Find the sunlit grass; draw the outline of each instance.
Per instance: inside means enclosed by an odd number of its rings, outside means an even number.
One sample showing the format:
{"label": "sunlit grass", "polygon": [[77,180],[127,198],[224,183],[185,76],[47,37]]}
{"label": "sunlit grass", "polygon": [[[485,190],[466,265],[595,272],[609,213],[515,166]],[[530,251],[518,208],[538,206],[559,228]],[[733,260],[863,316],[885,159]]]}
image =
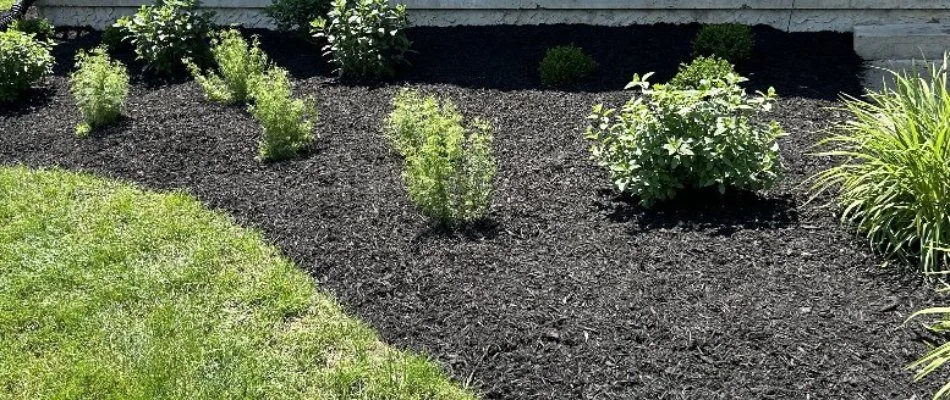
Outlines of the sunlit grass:
{"label": "sunlit grass", "polygon": [[947,76],[948,60],[945,55],[943,62],[933,67],[929,75],[919,76],[893,73],[894,84],[883,91],[869,93],[865,99],[846,98],[844,104],[852,119],[840,128],[838,133],[822,143],[833,148],[821,154],[841,158],[843,163],[816,176],[817,191],[831,190],[836,192],[838,204],[842,207],[842,220],[851,224],[889,259],[907,264],[916,263],[924,273],[946,273],[950,265],[950,138],[950,94]]}
{"label": "sunlit grass", "polygon": [[226,217],[206,210],[186,194],[155,194],[127,185],[62,171],[32,171],[22,168],[0,168],[0,398],[17,399],[443,399],[471,399],[473,394],[449,381],[440,369],[422,357],[388,348],[369,327],[343,314],[338,305],[256,233],[237,227]]}

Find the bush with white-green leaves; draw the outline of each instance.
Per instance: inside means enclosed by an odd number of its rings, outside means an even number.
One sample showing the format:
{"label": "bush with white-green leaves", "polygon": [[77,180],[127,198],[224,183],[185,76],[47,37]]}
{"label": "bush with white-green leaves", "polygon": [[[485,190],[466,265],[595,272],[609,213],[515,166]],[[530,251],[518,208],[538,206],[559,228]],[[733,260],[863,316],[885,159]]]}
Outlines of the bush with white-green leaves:
{"label": "bush with white-green leaves", "polygon": [[774,90],[750,95],[738,85],[746,80],[733,72],[721,77],[723,85],[703,85],[697,89],[683,89],[663,84],[651,85],[648,74],[641,78],[636,75],[627,88],[641,89],[642,95],[635,97],[619,110],[597,105],[590,116],[586,136],[593,144],[590,150],[594,160],[608,170],[611,180],[620,191],[639,196],[640,204],[649,207],[658,201],[674,198],[682,189],[714,187],[724,193],[728,188],[752,191],[769,188],[777,182],[781,174],[781,162],[777,140],[783,133],[777,122],[757,123],[758,115],[769,111],[776,98]]}

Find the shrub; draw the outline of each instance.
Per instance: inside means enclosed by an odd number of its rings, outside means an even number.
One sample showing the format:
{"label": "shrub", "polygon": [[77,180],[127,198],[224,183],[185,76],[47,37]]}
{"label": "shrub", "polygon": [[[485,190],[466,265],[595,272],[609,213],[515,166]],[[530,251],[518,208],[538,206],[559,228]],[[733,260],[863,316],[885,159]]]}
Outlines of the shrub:
{"label": "shrub", "polygon": [[33,35],[14,30],[0,31],[0,102],[8,102],[14,100],[34,83],[52,73],[54,59],[50,53],[53,42],[34,39]]}
{"label": "shrub", "polygon": [[754,36],[749,26],[738,24],[715,24],[703,26],[700,30],[692,43],[694,54],[698,56],[717,56],[735,63],[748,59],[751,55],[754,44]]}
{"label": "shrub", "polygon": [[15,20],[10,26],[12,29],[27,33],[34,34],[36,39],[45,40],[54,38],[54,34],[55,34],[53,25],[47,19],[41,18],[30,18],[28,19],[21,19]]}
{"label": "shrub", "polygon": [[598,67],[597,63],[579,47],[573,45],[555,47],[548,50],[539,67],[539,71],[542,84],[549,86],[561,86],[570,84],[587,78],[593,74]]}
{"label": "shrub", "polygon": [[673,77],[669,83],[671,87],[684,90],[700,90],[705,88],[720,87],[724,87],[728,85],[724,78],[730,74],[736,74],[733,66],[728,61],[714,56],[708,57],[699,56],[689,64],[681,64],[678,73]]}
{"label": "shrub", "polygon": [[768,111],[776,97],[773,89],[750,97],[738,84],[746,80],[732,72],[723,77],[726,86],[719,88],[702,88],[698,90],[681,90],[669,85],[657,85],[651,90],[647,74],[642,79],[637,75],[627,88],[641,88],[644,95],[632,98],[620,111],[605,108],[602,104],[594,107],[586,137],[594,142],[591,149],[593,159],[608,169],[611,179],[620,191],[639,195],[641,204],[648,207],[657,201],[672,198],[683,188],[717,187],[721,193],[730,187],[742,190],[759,190],[772,186],[779,178],[781,166],[777,142],[782,130],[776,122],[766,124],[754,122],[755,115]]}
{"label": "shrub", "polygon": [[250,80],[264,72],[268,65],[267,57],[259,47],[259,43],[256,36],[250,46],[237,30],[232,29],[220,32],[212,39],[211,54],[217,65],[217,73],[212,72],[207,74],[203,73],[197,65],[190,61],[186,61],[186,65],[191,73],[204,90],[207,98],[213,101],[227,103],[244,102],[248,96],[249,84]]}
{"label": "shrub", "polygon": [[447,225],[474,221],[484,217],[490,208],[492,197],[492,183],[495,172],[495,164],[492,152],[493,133],[490,124],[476,119],[469,130],[462,126],[462,117],[450,101],[440,102],[432,96],[424,97],[416,92],[404,91],[396,97],[394,110],[389,119],[388,132],[396,150],[405,156],[404,178],[410,198],[419,207],[425,215],[440,224]]}
{"label": "shrub", "polygon": [[81,52],[76,56],[78,70],[71,75],[71,91],[78,105],[84,121],[77,128],[77,135],[84,136],[93,129],[113,122],[120,116],[128,91],[129,78],[125,66],[121,63],[110,59],[104,47],[99,47],[89,53]]}
{"label": "shrub", "polygon": [[132,51],[134,50],[129,43],[125,41],[125,34],[123,29],[115,26],[110,26],[103,31],[101,37],[101,43],[106,46],[108,51],[112,54],[128,51]]}
{"label": "shrub", "polygon": [[308,31],[311,22],[326,15],[330,9],[330,0],[276,0],[264,9],[265,14],[272,19],[279,30],[304,32]]}
{"label": "shrub", "polygon": [[291,85],[285,70],[275,67],[252,79],[250,95],[255,104],[248,108],[251,113],[262,125],[263,135],[259,145],[259,159],[263,161],[276,161],[292,157],[313,142],[312,121],[317,118],[315,106],[312,102],[292,98]]}
{"label": "shrub", "polygon": [[408,23],[405,6],[400,4],[395,7],[390,6],[388,0],[334,0],[327,18],[318,18],[311,23],[317,38],[325,38],[328,44],[323,48],[325,54],[336,67],[336,72],[341,76],[357,78],[375,78],[393,75],[395,64],[403,61],[403,57],[410,44],[403,31]]}
{"label": "shrub", "polygon": [[916,260],[924,272],[944,271],[950,258],[950,142],[950,93],[947,89],[948,60],[946,55],[941,68],[933,68],[928,78],[894,73],[895,83],[893,89],[868,93],[865,101],[850,97],[844,98],[844,107],[851,115],[851,120],[839,126],[838,132],[821,143],[832,147],[820,155],[842,157],[844,163],[816,175],[815,186],[816,191],[837,190],[837,204],[843,206],[842,221],[851,223],[889,258],[905,261]]}
{"label": "shrub", "polygon": [[138,59],[143,60],[158,73],[171,73],[181,68],[183,59],[198,59],[205,56],[207,48],[206,40],[211,24],[210,20],[213,14],[209,12],[197,12],[200,4],[198,0],[157,0],[156,5],[142,6],[134,16],[120,17],[115,26],[123,30],[126,38],[134,47]]}

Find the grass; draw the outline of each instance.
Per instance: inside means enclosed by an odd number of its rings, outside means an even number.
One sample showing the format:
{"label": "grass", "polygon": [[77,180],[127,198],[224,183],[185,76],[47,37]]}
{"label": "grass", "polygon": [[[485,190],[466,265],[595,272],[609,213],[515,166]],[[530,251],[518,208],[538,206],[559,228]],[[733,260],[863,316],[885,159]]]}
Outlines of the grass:
{"label": "grass", "polygon": [[904,264],[917,263],[924,273],[950,274],[950,92],[947,88],[950,56],[946,55],[924,75],[892,73],[895,82],[882,92],[870,92],[862,99],[845,97],[845,108],[851,115],[851,120],[839,128],[835,134],[821,143],[832,149],[819,154],[843,160],[842,164],[816,175],[816,191],[837,191],[837,203],[842,206],[841,220],[851,223],[891,260],[897,260]]}
{"label": "grass", "polygon": [[16,0],[0,0],[0,10],[9,10],[13,5],[15,1]]}
{"label": "grass", "polygon": [[316,289],[311,279],[262,240],[259,234],[237,227],[226,217],[206,210],[200,203],[184,193],[152,194],[132,186],[59,170],[32,171],[21,167],[0,168],[0,281],[0,399],[167,399],[176,398],[225,399],[240,398],[293,399],[474,399],[475,395],[449,381],[437,366],[422,357],[388,347],[364,324],[346,316],[330,297]]}

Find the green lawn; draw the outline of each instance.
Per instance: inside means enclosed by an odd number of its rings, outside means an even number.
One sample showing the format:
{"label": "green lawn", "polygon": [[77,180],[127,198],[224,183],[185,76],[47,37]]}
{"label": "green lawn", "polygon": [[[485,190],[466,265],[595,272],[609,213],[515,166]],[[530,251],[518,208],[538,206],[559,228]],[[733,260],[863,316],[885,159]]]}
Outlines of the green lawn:
{"label": "green lawn", "polygon": [[209,211],[187,194],[153,194],[131,186],[58,170],[35,171],[18,168],[0,168],[0,399],[22,399],[473,399],[473,393],[449,381],[439,368],[422,357],[393,349],[382,343],[369,327],[343,314],[339,306],[272,246],[264,244],[260,235],[236,226],[226,217]]}
{"label": "green lawn", "polygon": [[11,8],[14,3],[15,0],[0,0],[0,10],[7,10]]}

